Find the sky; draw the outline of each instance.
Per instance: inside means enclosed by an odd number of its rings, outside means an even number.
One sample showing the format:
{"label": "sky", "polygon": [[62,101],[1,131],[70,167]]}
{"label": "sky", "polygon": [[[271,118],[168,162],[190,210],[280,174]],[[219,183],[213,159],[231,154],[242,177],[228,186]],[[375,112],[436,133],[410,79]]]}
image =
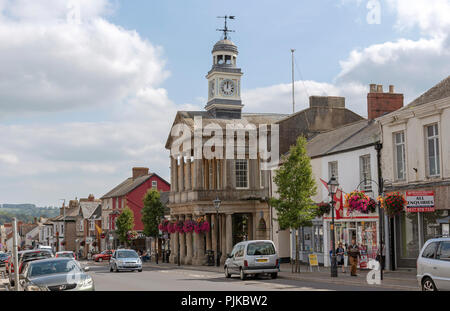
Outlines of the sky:
{"label": "sky", "polygon": [[211,51],[215,42],[221,39],[221,34],[215,30],[223,27],[222,15],[235,15],[236,19],[229,22],[229,28],[236,31],[229,36],[239,49],[238,64],[244,74],[242,80],[244,112],[290,113],[292,109],[291,98],[291,49],[295,49],[295,67],[296,111],[307,108],[309,95],[345,96],[347,108],[367,117],[366,97],[370,83],[395,86],[395,91],[405,95],[405,105],[450,74],[450,0],[320,0],[316,1],[296,0],[271,1],[265,0],[229,1],[173,0],[161,1],[135,0],[0,0],[0,203],[32,203],[42,206],[62,204],[60,200],[86,197],[90,194],[100,197],[131,175],[132,166],[143,166],[169,180],[169,152],[163,148],[177,110],[204,110],[207,96],[207,83],[205,76],[211,67]]}

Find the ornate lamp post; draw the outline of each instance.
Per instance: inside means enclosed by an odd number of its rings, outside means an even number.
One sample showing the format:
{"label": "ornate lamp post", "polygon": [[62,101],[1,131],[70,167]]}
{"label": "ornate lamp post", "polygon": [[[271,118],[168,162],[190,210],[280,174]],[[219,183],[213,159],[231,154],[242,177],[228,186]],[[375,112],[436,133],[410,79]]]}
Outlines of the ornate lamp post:
{"label": "ornate lamp post", "polygon": [[216,210],[216,215],[217,233],[217,259],[216,266],[219,267],[220,265],[221,252],[220,249],[220,237],[219,222],[220,224],[219,217],[219,210],[221,202],[221,200],[217,197],[213,202],[214,206]]}
{"label": "ornate lamp post", "polygon": [[335,246],[335,240],[334,219],[334,207],[335,203],[334,200],[334,196],[336,192],[339,185],[334,175],[332,175],[332,176],[327,184],[328,185],[328,189],[331,199],[331,213],[332,217],[331,228],[332,247],[331,268],[331,277],[336,277],[338,276],[336,259]]}

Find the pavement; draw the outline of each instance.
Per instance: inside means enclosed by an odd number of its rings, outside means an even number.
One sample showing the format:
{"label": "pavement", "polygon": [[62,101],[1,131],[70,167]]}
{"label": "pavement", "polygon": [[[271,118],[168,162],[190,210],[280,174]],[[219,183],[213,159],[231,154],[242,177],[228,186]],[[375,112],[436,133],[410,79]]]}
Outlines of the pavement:
{"label": "pavement", "polygon": [[[289,264],[281,264],[278,278],[284,280],[288,280],[300,282],[307,284],[313,282],[314,284],[321,283],[331,284],[343,286],[346,285],[350,287],[360,287],[364,290],[371,290],[377,288],[386,290],[419,291],[416,279],[416,269],[405,269],[393,271],[384,271],[383,278],[380,285],[374,284],[368,284],[367,279],[368,270],[359,270],[357,277],[351,277],[347,266],[347,273],[343,273],[339,268],[337,278],[330,276],[330,269],[327,267],[319,267],[319,272],[315,266],[311,272],[309,266],[301,265],[300,269],[300,273],[292,273],[292,266]],[[144,268],[161,269],[169,271],[180,269],[184,271],[192,271],[213,272],[223,274],[223,267],[207,266],[184,265],[178,266],[174,264],[149,262],[145,262],[143,265]],[[83,264],[88,266],[97,265],[107,265],[107,263],[96,263],[92,261],[84,261]]]}

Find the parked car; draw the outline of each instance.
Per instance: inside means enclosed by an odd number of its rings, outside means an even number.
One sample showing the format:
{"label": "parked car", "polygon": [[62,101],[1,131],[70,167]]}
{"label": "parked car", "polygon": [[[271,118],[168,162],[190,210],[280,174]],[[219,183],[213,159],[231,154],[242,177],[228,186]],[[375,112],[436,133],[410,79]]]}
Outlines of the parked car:
{"label": "parked car", "polygon": [[136,270],[142,273],[142,262],[138,254],[134,250],[128,249],[118,249],[112,254],[109,264],[110,272],[118,272],[121,270]]}
{"label": "parked car", "polygon": [[5,253],[0,253],[0,267],[4,267],[5,266],[7,261],[9,257],[9,255]]}
{"label": "parked car", "polygon": [[417,260],[417,276],[418,284],[423,291],[450,290],[450,237],[438,238],[428,240],[424,245]]}
{"label": "parked car", "polygon": [[38,245],[37,248],[37,249],[42,250],[40,249],[45,250],[47,250],[51,252],[53,255],[53,251],[51,246],[42,245]]}
{"label": "parked car", "polygon": [[249,275],[271,274],[269,275],[273,278],[277,278],[279,270],[279,260],[274,243],[269,240],[254,240],[252,241],[244,241],[237,244],[234,247],[231,254],[228,254],[224,266],[225,277],[230,278],[234,274],[239,274],[242,281]]}
{"label": "parked car", "polygon": [[20,284],[24,291],[95,291],[94,281],[86,272],[90,269],[87,267],[82,269],[78,262],[73,259],[67,258],[52,258],[30,262],[24,271],[20,276]]}
{"label": "parked car", "polygon": [[[31,250],[27,251],[22,251],[20,255],[19,256],[18,263],[19,267],[18,271],[20,275],[21,274],[23,270],[23,263],[29,261],[39,260],[53,257],[52,253],[47,250]],[[9,279],[11,286],[14,286],[15,282],[14,281],[14,277],[13,273],[9,273]]]}
{"label": "parked car", "polygon": [[113,254],[114,250],[105,250],[107,251],[102,251],[101,253],[93,255],[92,259],[96,262],[109,261],[110,259]]}
{"label": "parked car", "polygon": [[77,258],[76,254],[72,251],[60,251],[62,252],[58,252],[55,254],[55,258],[65,257],[66,258],[71,258],[77,260]]}

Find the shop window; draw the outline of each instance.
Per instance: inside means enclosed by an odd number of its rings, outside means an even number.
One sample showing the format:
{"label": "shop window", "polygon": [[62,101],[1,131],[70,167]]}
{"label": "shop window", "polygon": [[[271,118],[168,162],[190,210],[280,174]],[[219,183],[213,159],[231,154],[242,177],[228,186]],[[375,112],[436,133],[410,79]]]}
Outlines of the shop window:
{"label": "shop window", "polygon": [[399,133],[394,133],[394,147],[395,169],[395,179],[398,180],[404,180],[405,178],[405,169],[406,165],[405,158],[405,139],[404,132],[397,132]]}
{"label": "shop window", "polygon": [[445,242],[441,242],[440,245],[437,255],[437,259],[441,260],[450,261],[450,242],[448,241],[443,241]]}
{"label": "shop window", "polygon": [[434,259],[435,257],[436,250],[438,245],[438,242],[433,242],[428,245],[423,252],[422,255],[423,258]]}
{"label": "shop window", "polygon": [[314,233],[314,251],[320,253],[324,252],[323,251],[323,227],[322,225],[320,226],[315,226],[313,227]]}
{"label": "shop window", "polygon": [[402,213],[400,217],[400,251],[400,259],[416,259],[419,253],[419,232],[418,213]]}
{"label": "shop window", "polygon": [[438,125],[434,124],[426,127],[426,135],[427,157],[428,175],[431,177],[440,175],[440,165],[439,144]]}
{"label": "shop window", "polygon": [[433,212],[422,213],[423,222],[423,226],[424,242],[430,239],[438,237],[445,235],[448,235],[448,231],[446,229],[446,224],[448,225],[449,218],[448,214],[448,210],[437,210]]}

